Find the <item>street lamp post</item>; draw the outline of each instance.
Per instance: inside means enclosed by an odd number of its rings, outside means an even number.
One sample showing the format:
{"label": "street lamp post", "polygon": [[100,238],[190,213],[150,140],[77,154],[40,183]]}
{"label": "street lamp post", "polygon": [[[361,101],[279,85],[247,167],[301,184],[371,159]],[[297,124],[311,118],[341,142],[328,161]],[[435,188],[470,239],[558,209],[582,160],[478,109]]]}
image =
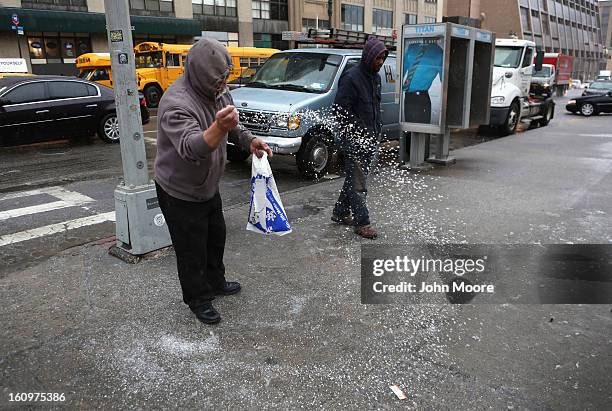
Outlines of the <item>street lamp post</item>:
{"label": "street lamp post", "polygon": [[328,0],[328,17],[329,27],[331,30],[332,26],[332,22],[333,8],[333,0]]}

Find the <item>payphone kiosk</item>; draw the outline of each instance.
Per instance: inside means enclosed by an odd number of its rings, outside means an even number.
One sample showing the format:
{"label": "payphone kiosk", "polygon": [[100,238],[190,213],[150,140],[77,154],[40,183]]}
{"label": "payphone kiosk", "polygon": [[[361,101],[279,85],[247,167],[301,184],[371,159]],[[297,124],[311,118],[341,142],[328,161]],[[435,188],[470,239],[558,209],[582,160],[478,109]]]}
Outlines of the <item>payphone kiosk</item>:
{"label": "payphone kiosk", "polygon": [[[434,163],[449,164],[455,161],[449,155],[450,129],[461,129],[488,123],[494,47],[494,34],[487,31],[451,23],[438,23],[436,24],[404,25],[402,29],[401,46],[399,51],[398,70],[401,76],[397,92],[399,98],[402,135],[400,142],[400,161],[409,168],[416,169],[424,167],[425,160]],[[425,147],[430,135],[436,136],[437,144],[429,158],[425,159]]]}

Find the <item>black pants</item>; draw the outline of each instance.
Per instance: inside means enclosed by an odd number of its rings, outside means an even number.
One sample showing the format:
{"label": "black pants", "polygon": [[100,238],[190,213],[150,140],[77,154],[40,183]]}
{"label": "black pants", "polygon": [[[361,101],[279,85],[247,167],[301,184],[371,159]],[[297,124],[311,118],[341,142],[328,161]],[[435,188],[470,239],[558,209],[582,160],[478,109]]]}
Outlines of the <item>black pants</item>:
{"label": "black pants", "polygon": [[156,183],[156,187],[159,204],[169,229],[177,260],[177,268],[183,295],[183,301],[193,310],[200,306],[213,300],[216,290],[220,289],[225,283],[225,270],[223,259],[226,236],[226,227],[222,210],[221,198],[218,192],[212,199],[202,203],[185,201],[171,196],[167,193]]}
{"label": "black pants", "polygon": [[406,122],[415,123],[420,123],[431,124],[431,101],[428,92],[417,92],[415,93],[405,93],[404,104],[404,116]]}

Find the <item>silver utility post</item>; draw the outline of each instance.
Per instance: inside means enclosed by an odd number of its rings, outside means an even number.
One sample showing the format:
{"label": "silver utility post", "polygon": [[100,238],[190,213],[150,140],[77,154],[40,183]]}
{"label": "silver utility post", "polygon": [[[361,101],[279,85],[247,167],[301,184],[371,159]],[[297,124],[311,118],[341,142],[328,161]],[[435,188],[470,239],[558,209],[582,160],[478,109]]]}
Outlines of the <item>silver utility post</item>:
{"label": "silver utility post", "polygon": [[124,178],[115,190],[117,247],[111,252],[121,258],[128,259],[130,255],[141,255],[172,244],[171,243],[166,224],[159,208],[155,187],[149,178],[136,77],[135,58],[133,47],[128,0],[104,0],[108,40],[110,54],[117,115],[120,130],[120,146]]}

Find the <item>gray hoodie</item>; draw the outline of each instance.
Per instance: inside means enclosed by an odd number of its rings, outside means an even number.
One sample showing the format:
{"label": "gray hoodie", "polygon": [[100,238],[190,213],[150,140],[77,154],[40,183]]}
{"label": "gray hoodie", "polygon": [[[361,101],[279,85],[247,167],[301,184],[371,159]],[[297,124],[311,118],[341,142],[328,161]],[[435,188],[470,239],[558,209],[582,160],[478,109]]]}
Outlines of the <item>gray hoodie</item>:
{"label": "gray hoodie", "polygon": [[159,104],[158,115],[157,153],[155,164],[155,181],[171,196],[187,201],[202,202],[209,200],[218,192],[220,179],[223,173],[226,157],[226,142],[228,138],[248,152],[253,137],[250,132],[240,125],[225,136],[218,148],[213,150],[203,139],[203,133],[215,120],[216,113],[228,105],[233,105],[233,100],[227,89],[219,95],[215,94],[217,87],[230,70],[231,58],[225,47],[216,40],[200,39],[189,51],[184,74],[174,82],[164,94]]}

